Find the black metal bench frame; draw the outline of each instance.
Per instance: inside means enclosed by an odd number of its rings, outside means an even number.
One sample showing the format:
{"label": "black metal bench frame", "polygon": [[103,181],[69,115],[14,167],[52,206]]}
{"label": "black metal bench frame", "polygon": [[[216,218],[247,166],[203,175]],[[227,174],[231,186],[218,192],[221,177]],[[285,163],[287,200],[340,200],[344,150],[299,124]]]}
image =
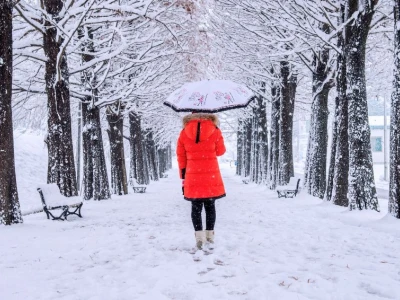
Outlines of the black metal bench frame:
{"label": "black metal bench frame", "polygon": [[296,196],[299,190],[300,183],[300,179],[297,180],[296,189],[292,190],[288,189],[289,190],[277,190],[278,196],[278,198],[284,197],[287,198],[292,198]]}
{"label": "black metal bench frame", "polygon": [[[70,205],[62,205],[49,208],[48,207],[45,200],[43,192],[39,187],[38,189],[37,189],[40,195],[43,207],[43,209],[47,216],[47,220],[48,218],[49,220],[51,215],[52,220],[63,220],[61,221],[67,220],[68,215],[76,215],[81,218],[82,218],[81,211],[81,207],[82,209],[83,202]],[[58,216],[54,216],[51,212],[50,210],[54,210],[56,209],[62,209],[62,213]],[[68,209],[72,208],[75,210],[71,211]]]}
{"label": "black metal bench frame", "polygon": [[146,187],[132,187],[135,193],[145,193],[146,189]]}

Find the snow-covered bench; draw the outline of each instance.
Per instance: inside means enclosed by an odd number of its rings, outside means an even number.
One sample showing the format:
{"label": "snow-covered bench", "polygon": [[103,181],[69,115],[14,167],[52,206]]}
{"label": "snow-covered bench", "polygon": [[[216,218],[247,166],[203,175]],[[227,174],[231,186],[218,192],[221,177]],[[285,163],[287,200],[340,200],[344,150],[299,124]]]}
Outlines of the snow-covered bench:
{"label": "snow-covered bench", "polygon": [[134,177],[130,183],[131,183],[132,190],[133,188],[134,193],[145,193],[146,191],[146,186],[139,185],[136,179]]}
{"label": "snow-covered bench", "polygon": [[[43,209],[46,214],[48,219],[52,216],[52,220],[67,220],[68,215],[76,215],[82,218],[81,212],[81,208],[83,203],[80,197],[66,197],[60,194],[60,191],[56,183],[51,184],[39,185],[37,189],[40,195],[43,207]],[[58,217],[53,215],[49,210],[61,209],[62,211]]]}
{"label": "snow-covered bench", "polygon": [[300,180],[299,178],[291,177],[288,184],[283,186],[278,186],[277,185],[276,190],[278,194],[278,198],[283,197],[288,198],[286,197],[292,198],[298,194],[300,184]]}
{"label": "snow-covered bench", "polygon": [[132,187],[132,189],[133,189],[135,193],[145,193],[146,189],[146,187],[140,186],[138,187]]}

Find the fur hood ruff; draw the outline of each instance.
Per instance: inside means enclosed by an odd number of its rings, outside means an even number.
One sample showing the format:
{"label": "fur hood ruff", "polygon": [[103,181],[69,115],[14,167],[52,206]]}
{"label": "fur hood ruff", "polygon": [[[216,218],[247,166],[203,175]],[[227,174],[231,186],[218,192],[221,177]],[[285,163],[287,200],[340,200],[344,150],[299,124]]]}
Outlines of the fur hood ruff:
{"label": "fur hood ruff", "polygon": [[219,127],[219,121],[218,117],[214,114],[208,113],[192,113],[194,114],[190,114],[183,117],[183,126],[184,128],[187,124],[189,122],[193,120],[209,120],[213,122],[215,126]]}

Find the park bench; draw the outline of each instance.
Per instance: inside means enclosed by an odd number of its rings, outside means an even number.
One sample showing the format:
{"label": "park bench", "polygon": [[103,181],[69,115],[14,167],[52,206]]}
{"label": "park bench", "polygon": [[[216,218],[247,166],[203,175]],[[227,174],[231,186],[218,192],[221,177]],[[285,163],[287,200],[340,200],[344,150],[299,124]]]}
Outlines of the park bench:
{"label": "park bench", "polygon": [[[57,184],[53,183],[53,184],[40,185],[37,189],[40,195],[43,209],[46,214],[48,219],[52,218],[52,220],[67,220],[68,215],[76,215],[82,218],[81,212],[81,208],[83,203],[80,197],[66,197],[61,194]],[[59,216],[55,216],[51,211],[51,210],[61,209],[62,212]]]}
{"label": "park bench", "polygon": [[283,186],[277,186],[276,190],[278,194],[278,198],[282,197],[289,198],[287,197],[291,198],[295,197],[299,191],[300,183],[300,179],[293,177],[291,177],[288,184]]}
{"label": "park bench", "polygon": [[140,186],[138,187],[132,187],[132,188],[135,194],[136,193],[145,193],[146,189],[146,187]]}
{"label": "park bench", "polygon": [[146,186],[139,185],[136,179],[134,178],[133,177],[131,184],[132,190],[133,188],[134,193],[145,193],[146,191]]}

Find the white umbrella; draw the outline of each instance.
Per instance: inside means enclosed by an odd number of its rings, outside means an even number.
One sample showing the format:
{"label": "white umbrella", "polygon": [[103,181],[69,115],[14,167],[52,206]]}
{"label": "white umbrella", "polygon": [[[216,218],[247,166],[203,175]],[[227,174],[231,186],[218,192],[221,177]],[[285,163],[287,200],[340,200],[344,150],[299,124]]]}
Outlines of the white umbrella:
{"label": "white umbrella", "polygon": [[164,105],[168,106],[178,112],[206,112],[213,113],[232,109],[245,107],[253,100],[255,96],[253,92],[245,86],[233,82],[228,80],[204,80],[206,81],[193,82],[184,84],[182,87],[176,90],[168,97],[164,103]]}

